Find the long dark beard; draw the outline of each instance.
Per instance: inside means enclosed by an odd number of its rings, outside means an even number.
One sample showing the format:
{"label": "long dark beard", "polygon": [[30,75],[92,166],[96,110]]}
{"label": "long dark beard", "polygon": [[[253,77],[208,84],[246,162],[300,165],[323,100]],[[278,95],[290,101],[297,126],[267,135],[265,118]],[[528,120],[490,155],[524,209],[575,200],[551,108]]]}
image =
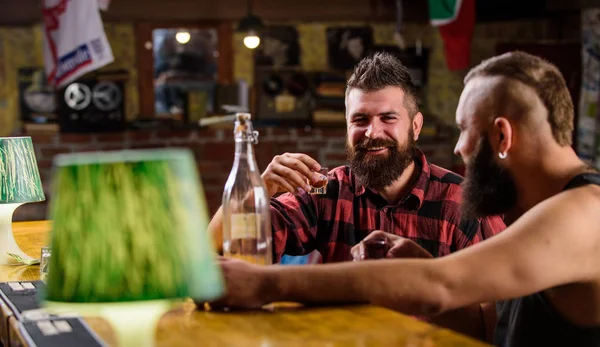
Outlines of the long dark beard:
{"label": "long dark beard", "polygon": [[480,140],[477,146],[476,152],[470,164],[466,165],[466,177],[462,184],[463,190],[463,199],[461,204],[461,208],[464,218],[474,218],[505,214],[515,208],[517,201],[517,190],[516,185],[510,173],[496,163],[494,154],[488,139],[487,135],[483,135]]}
{"label": "long dark beard", "polygon": [[[416,148],[412,127],[409,132],[408,142],[404,147],[400,147],[396,141],[384,139],[369,139],[352,147],[346,140],[346,149],[348,161],[353,172],[361,184],[377,190],[389,186],[396,180],[397,180],[407,167],[413,162]],[[388,155],[374,156],[367,154],[367,147],[388,147]]]}

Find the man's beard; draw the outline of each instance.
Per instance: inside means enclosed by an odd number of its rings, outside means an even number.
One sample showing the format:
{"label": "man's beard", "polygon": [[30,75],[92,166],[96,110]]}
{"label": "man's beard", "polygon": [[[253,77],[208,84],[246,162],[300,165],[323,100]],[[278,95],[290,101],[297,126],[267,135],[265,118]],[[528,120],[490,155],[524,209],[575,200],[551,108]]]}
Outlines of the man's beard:
{"label": "man's beard", "polygon": [[494,154],[488,139],[487,135],[484,134],[479,141],[473,159],[466,166],[466,177],[462,184],[463,190],[463,199],[461,204],[461,208],[464,218],[470,219],[474,218],[505,214],[514,208],[517,202],[517,190],[516,185],[510,173],[495,162]]}
{"label": "man's beard", "polygon": [[[416,148],[412,127],[409,132],[408,143],[401,148],[396,141],[389,139],[368,139],[362,142],[352,146],[346,140],[346,149],[348,161],[353,172],[360,183],[368,187],[378,190],[389,186],[398,179],[407,167],[413,162],[415,154]],[[388,154],[372,155],[368,154],[367,148],[372,147],[386,147]]]}

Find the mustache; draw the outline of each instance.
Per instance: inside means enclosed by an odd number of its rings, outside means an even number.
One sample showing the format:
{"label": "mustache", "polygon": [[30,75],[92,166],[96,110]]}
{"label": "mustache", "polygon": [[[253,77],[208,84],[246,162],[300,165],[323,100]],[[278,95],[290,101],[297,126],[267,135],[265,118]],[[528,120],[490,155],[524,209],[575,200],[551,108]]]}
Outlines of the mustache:
{"label": "mustache", "polygon": [[393,140],[387,139],[375,138],[377,139],[366,139],[365,141],[358,143],[354,146],[356,150],[367,150],[367,148],[374,147],[398,147],[397,142]]}

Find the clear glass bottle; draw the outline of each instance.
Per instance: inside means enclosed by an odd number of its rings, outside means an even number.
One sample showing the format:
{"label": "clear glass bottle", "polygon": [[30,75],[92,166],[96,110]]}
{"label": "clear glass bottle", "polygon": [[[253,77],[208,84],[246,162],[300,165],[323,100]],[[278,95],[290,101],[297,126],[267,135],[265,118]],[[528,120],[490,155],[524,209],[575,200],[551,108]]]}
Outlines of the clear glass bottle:
{"label": "clear glass bottle", "polygon": [[235,148],[235,157],[233,166],[225,186],[222,201],[223,225],[223,250],[226,257],[238,258],[252,263],[261,265],[272,264],[272,236],[270,216],[270,201],[266,188],[255,159],[254,150],[254,144],[258,143],[258,132],[253,130],[250,113],[237,113],[234,130]]}

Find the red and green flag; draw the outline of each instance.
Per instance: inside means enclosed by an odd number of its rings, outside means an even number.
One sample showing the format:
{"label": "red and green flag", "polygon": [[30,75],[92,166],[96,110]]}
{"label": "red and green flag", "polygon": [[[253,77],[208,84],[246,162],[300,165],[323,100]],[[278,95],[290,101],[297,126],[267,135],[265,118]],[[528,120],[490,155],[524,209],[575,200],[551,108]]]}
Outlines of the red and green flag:
{"label": "red and green flag", "polygon": [[430,23],[434,26],[439,27],[440,33],[444,41],[445,56],[447,65],[450,70],[459,70],[468,68],[470,65],[470,57],[471,43],[475,21],[475,0],[429,0],[429,9]]}

